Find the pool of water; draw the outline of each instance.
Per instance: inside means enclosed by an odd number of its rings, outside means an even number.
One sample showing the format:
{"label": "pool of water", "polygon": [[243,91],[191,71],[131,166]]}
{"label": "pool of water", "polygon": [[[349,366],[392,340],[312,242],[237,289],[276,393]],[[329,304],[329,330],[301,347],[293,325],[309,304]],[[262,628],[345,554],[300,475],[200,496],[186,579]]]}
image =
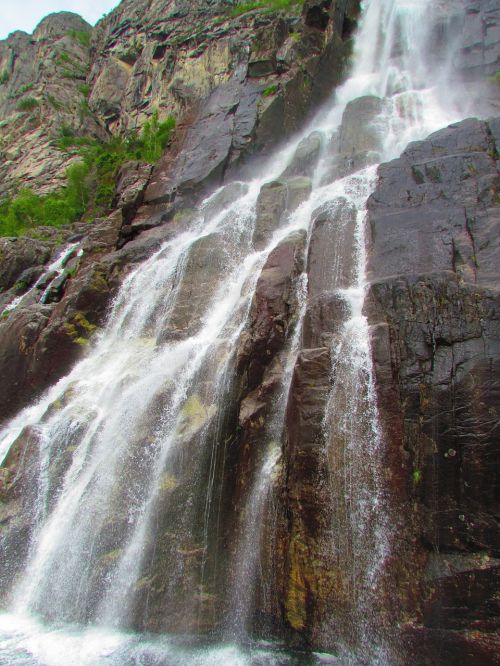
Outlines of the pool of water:
{"label": "pool of water", "polygon": [[120,632],[116,630],[99,627],[86,627],[67,625],[45,625],[34,619],[3,613],[0,617],[0,666],[313,666],[327,664],[338,666],[355,662],[328,654],[291,652],[279,645],[265,642],[242,645],[217,643],[201,643],[198,638],[184,637],[158,636]]}

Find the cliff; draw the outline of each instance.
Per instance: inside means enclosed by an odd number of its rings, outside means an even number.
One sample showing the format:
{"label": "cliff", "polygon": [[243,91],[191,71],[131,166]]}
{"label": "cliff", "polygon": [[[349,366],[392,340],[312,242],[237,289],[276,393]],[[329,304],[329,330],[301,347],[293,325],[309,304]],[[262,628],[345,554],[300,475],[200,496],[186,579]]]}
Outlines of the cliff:
{"label": "cliff", "polygon": [[[367,21],[356,54],[368,52],[373,60],[353,73],[352,89],[339,87],[346,80],[361,5],[355,0],[307,0],[303,3],[160,0],[125,0],[94,28],[65,11],[45,18],[31,36],[17,32],[0,44],[0,194],[12,196],[23,184],[42,197],[65,186],[69,166],[81,162],[80,146],[118,146],[126,155],[113,172],[112,194],[94,216],[89,206],[68,226],[30,228],[25,236],[0,238],[0,403],[1,441],[13,440],[0,470],[1,589],[6,598],[21,580],[22,596],[45,620],[105,624],[147,632],[205,635],[225,640],[276,639],[292,651],[331,651],[342,663],[493,665],[499,654],[498,593],[499,320],[500,126],[499,118],[500,11],[493,0],[442,1],[408,24],[414,4],[384,22],[384,1],[376,39]],[[126,153],[143,129],[173,116],[177,124],[155,161]],[[462,110],[461,120],[404,146],[432,116],[450,108]],[[376,95],[367,83],[388,58]],[[429,96],[426,77],[436,70],[437,102]],[[327,99],[328,107],[306,134],[299,134]],[[79,581],[79,603],[74,603],[74,579]]]}

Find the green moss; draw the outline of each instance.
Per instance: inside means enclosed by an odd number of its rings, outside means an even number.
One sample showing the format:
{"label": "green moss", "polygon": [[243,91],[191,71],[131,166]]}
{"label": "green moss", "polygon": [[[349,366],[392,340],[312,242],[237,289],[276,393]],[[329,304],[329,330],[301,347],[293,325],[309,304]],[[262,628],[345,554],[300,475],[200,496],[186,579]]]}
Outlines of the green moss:
{"label": "green moss", "polygon": [[493,83],[500,86],[500,70],[498,70],[492,75],[488,77],[488,80]]}
{"label": "green moss", "polygon": [[47,93],[46,98],[48,103],[56,110],[62,110],[65,106],[52,95]]}
{"label": "green moss", "polygon": [[261,6],[261,2],[252,2],[250,3],[245,3],[237,6],[231,9],[230,14],[233,17],[237,17],[243,14],[258,8]]}
{"label": "green moss", "polygon": [[97,327],[89,322],[83,313],[78,312],[74,315],[71,321],[63,324],[63,330],[71,339],[74,343],[82,347],[89,345],[89,339],[96,329]]}
{"label": "green moss", "polygon": [[160,478],[159,485],[160,490],[167,492],[175,489],[179,484],[179,483],[176,477],[166,472],[166,473],[162,474]]}
{"label": "green moss", "polygon": [[120,557],[122,553],[122,549],[115,549],[110,551],[99,558],[97,565],[98,568],[107,568],[113,565]]}
{"label": "green moss", "polygon": [[174,217],[173,218],[173,222],[177,222],[176,223],[185,221],[190,219],[195,212],[194,209],[190,208],[184,208],[175,213]]}
{"label": "green moss", "polygon": [[71,58],[69,54],[67,52],[63,51],[58,54],[56,60],[56,64],[60,65],[64,65],[67,63],[71,62]]}
{"label": "green moss", "polygon": [[278,84],[272,84],[267,87],[263,90],[262,95],[264,97],[272,96],[273,95],[277,92],[278,88]]}
{"label": "green moss", "polygon": [[20,87],[19,90],[20,93],[23,94],[33,89],[34,88],[34,84],[33,83],[29,83]]}
{"label": "green moss", "polygon": [[9,72],[5,69],[3,69],[0,73],[0,85],[5,84],[10,80],[10,76]]}
{"label": "green moss", "polygon": [[417,469],[413,471],[412,478],[414,484],[418,484],[421,482],[422,478],[422,474],[421,470]]}
{"label": "green moss", "polygon": [[80,42],[81,45],[85,47],[89,47],[91,40],[91,31],[83,31],[71,30],[67,32],[67,36],[68,36]]}
{"label": "green moss", "polygon": [[76,338],[78,334],[77,335],[77,330],[75,325],[67,322],[63,324],[63,329],[68,336],[72,338]]}
{"label": "green moss", "polygon": [[91,112],[88,103],[87,99],[85,98],[80,101],[79,106],[79,116],[80,122],[83,122],[84,118],[87,117],[91,116]]}
{"label": "green moss", "polygon": [[73,320],[75,324],[79,326],[83,329],[89,334],[93,333],[96,329],[96,325],[90,323],[83,313],[80,312],[73,316]]}
{"label": "green moss", "polygon": [[92,278],[91,283],[91,288],[95,291],[102,293],[109,291],[109,287],[107,281],[103,272],[96,269]]}
{"label": "green moss", "polygon": [[78,89],[81,94],[85,97],[88,97],[90,93],[90,85],[89,85],[85,83],[78,86]]}
{"label": "green moss", "polygon": [[36,98],[32,97],[27,97],[20,100],[16,107],[17,110],[23,112],[28,112],[33,110],[39,107],[39,102]]}
{"label": "green moss", "polygon": [[81,71],[68,70],[66,69],[62,71],[61,76],[66,79],[83,80],[86,78],[86,73]]}
{"label": "green moss", "polygon": [[14,284],[13,289],[16,293],[25,291],[27,289],[28,285],[25,280],[19,280]]}
{"label": "green moss", "polygon": [[257,0],[253,2],[243,3],[236,6],[231,9],[230,14],[232,17],[236,17],[253,10],[258,9],[263,11],[272,12],[284,10],[289,11],[294,11],[298,12],[302,7],[304,3],[304,0]]}

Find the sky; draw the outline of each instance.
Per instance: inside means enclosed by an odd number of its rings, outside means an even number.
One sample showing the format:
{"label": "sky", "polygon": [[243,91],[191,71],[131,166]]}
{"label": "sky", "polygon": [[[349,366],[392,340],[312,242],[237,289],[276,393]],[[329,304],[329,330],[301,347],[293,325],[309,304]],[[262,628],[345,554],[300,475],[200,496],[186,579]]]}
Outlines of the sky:
{"label": "sky", "polygon": [[50,13],[63,10],[76,12],[93,25],[103,14],[108,12],[119,4],[119,0],[0,0],[0,39],[6,38],[9,33],[20,29],[31,33],[43,17]]}

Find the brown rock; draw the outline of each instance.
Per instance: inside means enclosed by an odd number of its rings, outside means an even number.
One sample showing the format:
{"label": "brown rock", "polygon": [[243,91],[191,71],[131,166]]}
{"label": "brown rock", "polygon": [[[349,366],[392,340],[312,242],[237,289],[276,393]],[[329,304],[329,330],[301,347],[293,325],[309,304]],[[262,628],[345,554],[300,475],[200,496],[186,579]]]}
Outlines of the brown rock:
{"label": "brown rock", "polygon": [[[429,136],[427,140],[411,144],[399,159],[380,167],[378,187],[369,201],[370,241],[368,259],[370,290],[365,308],[370,322],[377,394],[386,439],[390,442],[387,464],[391,471],[390,493],[394,501],[394,520],[400,520],[404,533],[395,548],[400,560],[400,605],[416,618],[414,626],[408,629],[408,659],[424,663],[446,663],[454,650],[463,663],[494,663],[496,624],[492,591],[497,584],[499,543],[497,526],[498,506],[496,477],[500,455],[497,408],[499,393],[495,374],[500,366],[498,263],[492,258],[498,245],[499,206],[496,191],[499,183],[493,132],[487,123],[470,119]],[[445,653],[438,650],[438,644],[448,646]]]}

